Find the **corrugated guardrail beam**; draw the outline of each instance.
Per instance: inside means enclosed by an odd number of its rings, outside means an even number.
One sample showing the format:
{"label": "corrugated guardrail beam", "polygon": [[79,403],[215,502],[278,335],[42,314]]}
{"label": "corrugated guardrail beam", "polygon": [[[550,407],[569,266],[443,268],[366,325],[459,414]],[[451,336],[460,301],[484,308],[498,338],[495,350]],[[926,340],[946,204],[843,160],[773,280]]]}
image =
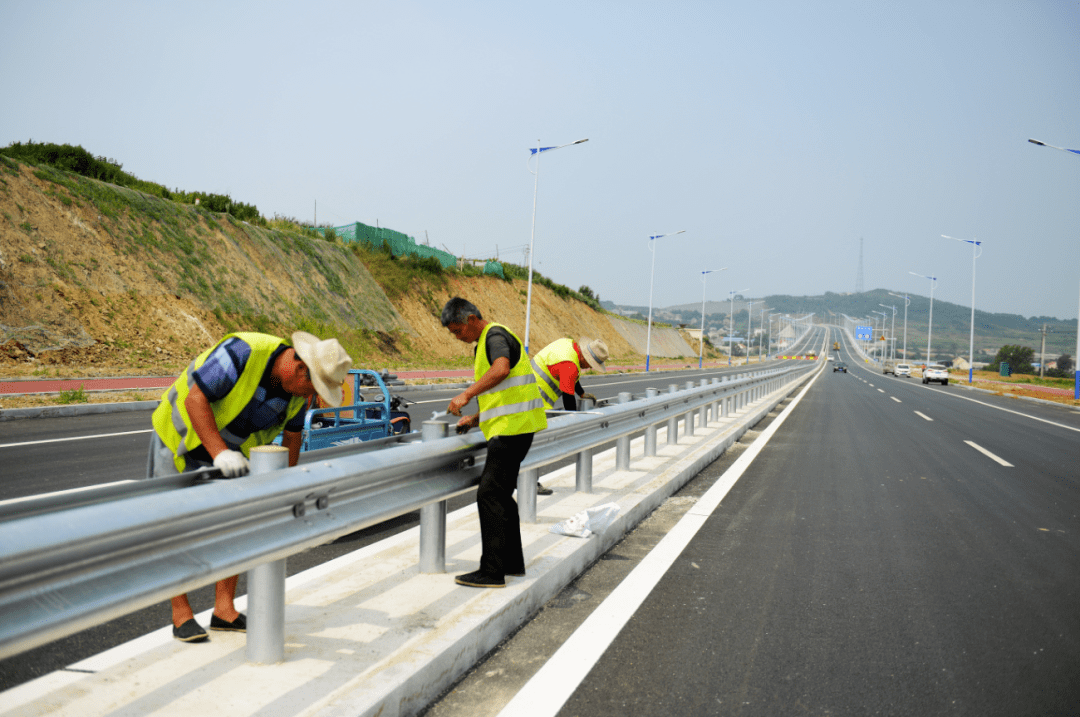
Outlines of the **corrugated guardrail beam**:
{"label": "corrugated guardrail beam", "polygon": [[[350,452],[322,457],[297,467],[234,480],[214,480],[190,490],[171,490],[166,501],[157,493],[144,493],[67,509],[42,510],[35,516],[0,521],[0,657],[7,657],[264,563],[276,560],[467,491],[476,486],[486,452],[483,436],[478,433],[423,442],[394,443],[376,452],[361,444]],[[721,400],[745,403],[751,392],[771,391],[810,372],[811,364],[757,372],[751,376],[551,419],[548,429],[538,434],[522,467],[522,476],[564,458],[684,415]],[[519,480],[519,503],[524,504],[523,520],[535,520],[535,480]]]}

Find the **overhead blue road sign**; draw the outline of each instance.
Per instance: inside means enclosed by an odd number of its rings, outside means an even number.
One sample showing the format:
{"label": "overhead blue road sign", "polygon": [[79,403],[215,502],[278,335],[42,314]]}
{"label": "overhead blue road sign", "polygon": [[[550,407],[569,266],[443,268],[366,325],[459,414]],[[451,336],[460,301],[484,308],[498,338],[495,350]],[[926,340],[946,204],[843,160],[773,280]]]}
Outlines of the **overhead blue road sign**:
{"label": "overhead blue road sign", "polygon": [[869,341],[872,340],[872,327],[866,326],[857,326],[855,336],[857,340]]}

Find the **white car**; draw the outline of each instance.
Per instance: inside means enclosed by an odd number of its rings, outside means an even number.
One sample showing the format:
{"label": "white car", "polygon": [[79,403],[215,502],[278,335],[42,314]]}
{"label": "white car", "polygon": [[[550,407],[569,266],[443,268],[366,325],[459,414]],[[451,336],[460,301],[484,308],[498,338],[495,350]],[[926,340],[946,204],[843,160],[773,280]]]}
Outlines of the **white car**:
{"label": "white car", "polygon": [[896,364],[895,369],[894,375],[898,377],[911,377],[911,365],[902,363],[900,364]]}
{"label": "white car", "polygon": [[947,371],[944,366],[938,365],[929,365],[924,368],[923,372],[922,383],[927,384],[931,382],[939,382],[943,385],[948,385],[949,376]]}

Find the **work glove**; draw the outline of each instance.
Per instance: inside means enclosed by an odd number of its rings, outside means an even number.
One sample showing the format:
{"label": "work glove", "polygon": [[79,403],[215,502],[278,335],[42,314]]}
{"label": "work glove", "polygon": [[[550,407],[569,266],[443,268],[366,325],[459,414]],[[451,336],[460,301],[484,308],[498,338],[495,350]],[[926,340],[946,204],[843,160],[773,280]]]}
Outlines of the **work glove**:
{"label": "work glove", "polygon": [[225,478],[230,478],[240,477],[249,473],[249,461],[241,452],[232,450],[225,450],[218,454],[213,461],[215,467],[219,469]]}
{"label": "work glove", "polygon": [[591,400],[595,402],[597,400],[596,396],[590,393],[585,393],[581,395],[583,399]]}

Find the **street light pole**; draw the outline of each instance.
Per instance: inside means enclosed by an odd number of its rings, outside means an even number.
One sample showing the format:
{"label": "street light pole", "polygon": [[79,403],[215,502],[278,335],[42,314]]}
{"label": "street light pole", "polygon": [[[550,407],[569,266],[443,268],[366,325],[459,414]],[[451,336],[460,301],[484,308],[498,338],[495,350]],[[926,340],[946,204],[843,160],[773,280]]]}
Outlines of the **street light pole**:
{"label": "street light pole", "polygon": [[[871,310],[873,314],[878,314],[882,316],[882,330],[881,328],[882,339],[879,343],[884,343],[884,337],[885,333],[884,328],[888,314],[885,312],[878,312],[875,310]],[[884,363],[885,358],[884,351],[884,347],[881,347],[880,353],[880,357],[879,362]]]}
{"label": "street light pole", "polygon": [[973,248],[972,273],[972,281],[971,318],[969,344],[969,384],[973,384],[973,347],[974,325],[975,303],[975,283],[976,259],[982,254],[981,242],[973,240],[965,240],[945,235],[941,235],[942,237],[972,244]]}
{"label": "street light pole", "polygon": [[770,351],[765,354],[769,355],[771,351],[771,335],[772,321],[774,316],[781,316],[783,312],[777,312],[775,313],[771,313],[768,318],[769,320],[768,339],[767,343],[769,344]]}
{"label": "street light pole", "polygon": [[936,285],[937,278],[932,276],[927,276],[908,271],[911,274],[931,281],[928,329],[928,340],[926,360],[926,365],[929,365],[931,361],[931,346],[932,324],[933,296]]}
{"label": "street light pole", "polygon": [[555,150],[563,147],[580,144],[588,141],[587,138],[562,145],[551,147],[541,147],[538,139],[538,147],[530,150],[530,161],[535,155],[536,159],[536,170],[529,170],[534,176],[534,196],[532,218],[532,226],[529,247],[528,270],[527,303],[524,342],[524,350],[527,355],[529,351],[529,337],[531,313],[531,301],[533,270],[533,251],[534,245],[539,163],[539,156],[542,152]]}
{"label": "street light pole", "polygon": [[[1077,342],[1076,353],[1074,356],[1074,400],[1080,400],[1080,314],[1078,314],[1077,325]],[[1027,140],[1036,145],[1047,147],[1074,154],[1080,155],[1080,150],[1054,146],[1034,139]]]}
{"label": "street light pole", "polygon": [[[759,323],[761,326],[760,332],[764,332],[764,322],[765,312],[769,310],[770,307],[763,307],[760,309],[761,317]],[[762,343],[760,335],[759,338],[759,364],[762,363]]]}
{"label": "street light pole", "polygon": [[890,359],[895,361],[895,319],[897,308],[895,305],[885,305],[879,303],[879,306],[892,309],[892,320],[890,332],[892,339],[892,349],[890,352]]}
{"label": "street light pole", "polygon": [[734,296],[743,291],[747,291],[748,289],[734,291],[736,290],[729,291],[729,296],[731,304],[729,312],[729,334],[728,338],[729,348],[729,366],[732,366],[732,349],[733,327],[733,304]]}
{"label": "street light pole", "polygon": [[750,347],[752,339],[752,305],[755,303],[762,303],[764,302],[749,301],[747,302],[748,320],[747,345],[747,364],[749,363],[750,351]]}
{"label": "street light pole", "polygon": [[718,270],[705,270],[701,272],[702,276],[703,290],[702,308],[701,312],[702,316],[701,323],[701,333],[699,349],[699,371],[702,367],[703,363],[703,347],[704,339],[705,317],[705,296],[706,276],[710,273],[721,272],[727,269],[726,267]]}
{"label": "street light pole", "polygon": [[904,348],[903,348],[905,363],[910,362],[906,351],[906,340],[907,318],[907,309],[910,304],[910,297],[907,295],[900,295],[888,292],[890,295],[905,299],[904,326]]}
{"label": "street light pole", "polygon": [[649,248],[652,253],[652,258],[650,278],[650,290],[649,309],[647,333],[646,368],[646,372],[649,372],[651,348],[651,326],[653,295],[653,282],[655,266],[655,248],[653,244],[654,240],[668,236],[680,234],[685,232],[685,230],[681,230],[676,232],[659,235],[654,235],[649,237]]}

